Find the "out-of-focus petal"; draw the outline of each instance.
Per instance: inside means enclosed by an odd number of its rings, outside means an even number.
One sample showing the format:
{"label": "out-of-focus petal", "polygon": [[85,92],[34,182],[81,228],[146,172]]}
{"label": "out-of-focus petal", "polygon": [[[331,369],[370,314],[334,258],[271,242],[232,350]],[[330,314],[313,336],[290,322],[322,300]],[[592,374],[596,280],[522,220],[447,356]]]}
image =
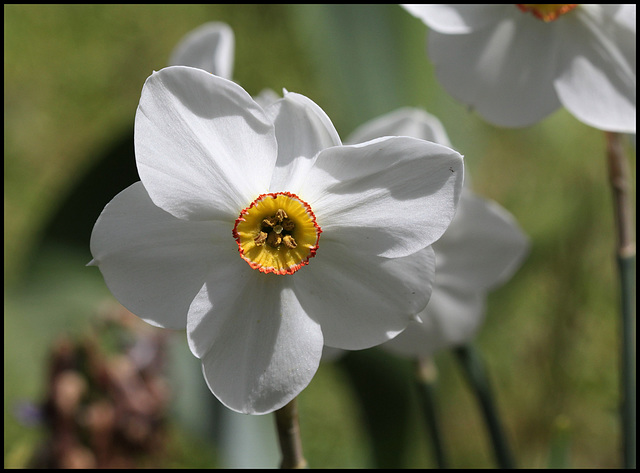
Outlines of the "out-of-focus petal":
{"label": "out-of-focus petal", "polygon": [[258,273],[244,264],[225,274],[213,273],[192,304],[187,329],[189,344],[195,355],[201,358],[204,375],[210,389],[222,403],[234,411],[250,414],[262,414],[274,411],[289,402],[305,388],[314,376],[321,358],[323,342],[322,332],[318,323],[308,317],[290,286],[290,279]]}
{"label": "out-of-focus petal", "polygon": [[495,125],[506,127],[520,127],[532,125],[560,107],[560,103],[552,85],[556,72],[556,59],[559,22],[544,23],[529,15],[524,15],[513,6],[514,13],[503,18],[499,23],[488,28],[483,28],[466,35],[447,35],[431,31],[428,36],[429,56],[435,66],[437,77],[445,89],[455,98],[468,105],[486,120]]}
{"label": "out-of-focus petal", "polygon": [[433,250],[429,247],[403,258],[389,259],[364,254],[353,247],[348,247],[332,242],[327,242],[319,248],[318,256],[309,265],[298,272],[293,280],[297,296],[302,306],[322,327],[326,345],[346,349],[363,349],[384,342],[405,328],[418,312],[422,310],[430,297],[435,265]]}
{"label": "out-of-focus petal", "polygon": [[452,34],[465,34],[484,27],[491,25],[495,23],[504,16],[505,7],[513,7],[513,5],[495,4],[403,4],[401,6],[414,16],[420,19],[430,28],[441,33]]}
{"label": "out-of-focus petal", "polygon": [[376,118],[360,126],[354,130],[346,141],[347,144],[365,143],[364,142],[385,136],[408,136],[438,143],[446,146],[451,147],[451,143],[443,126],[437,118],[423,110],[416,108],[408,107],[404,107]]}
{"label": "out-of-focus petal", "polygon": [[383,348],[400,355],[412,357],[429,357],[437,351],[466,343],[473,339],[484,319],[485,303],[485,297],[483,293],[466,290],[455,284],[451,285],[438,285],[434,287],[431,299],[425,310],[419,315],[423,323],[411,322],[407,329],[391,340],[382,345]]}
{"label": "out-of-focus petal", "polygon": [[199,68],[211,73],[227,79],[231,79],[233,72],[235,45],[235,38],[232,28],[224,22],[208,22],[191,31],[181,39],[174,49],[169,60],[169,65],[179,65]]}
{"label": "out-of-focus petal", "polygon": [[[618,16],[611,17],[595,5],[586,5],[575,10],[575,15],[568,16],[561,29],[562,47],[559,52],[559,64],[561,68],[554,84],[561,102],[577,118],[588,125],[604,130],[628,133],[636,133],[636,41],[635,26],[631,30],[628,24],[617,20]],[[635,18],[635,7],[633,11],[626,14]]]}
{"label": "out-of-focus petal", "polygon": [[179,219],[154,205],[142,184],[138,182],[118,194],[105,208],[95,224],[90,241],[91,253],[113,295],[129,310],[151,324],[169,328],[185,328],[188,309],[194,297],[203,285],[206,275],[214,266],[219,250],[219,243],[228,240],[233,244],[228,226],[220,222],[192,222]]}
{"label": "out-of-focus petal", "polygon": [[137,166],[141,179],[155,204],[177,217],[198,220],[237,217],[240,210],[260,194],[267,191],[277,156],[277,147],[274,128],[261,107],[237,84],[199,69],[173,65],[153,74],[147,80],[143,89],[135,121],[135,149]]}
{"label": "out-of-focus petal", "polygon": [[330,148],[321,152],[303,184],[299,195],[310,204],[323,231],[322,239],[339,241],[348,247],[387,257],[398,257],[410,255],[436,241],[446,229],[454,216],[463,181],[463,161],[461,155],[445,146],[409,137],[387,137],[357,145]]}
{"label": "out-of-focus petal", "polygon": [[501,284],[511,277],[520,266],[529,248],[528,238],[524,234],[511,214],[494,202],[477,196],[468,190],[464,190],[458,206],[458,211],[447,231],[433,246],[437,256],[437,280],[446,278],[457,281],[457,285],[475,291],[484,292]]}
{"label": "out-of-focus petal", "polygon": [[296,193],[309,170],[314,163],[316,154],[323,149],[341,144],[339,136],[328,116],[319,106],[309,99],[299,94],[286,92],[282,99],[276,101],[266,108],[267,115],[274,124],[278,143],[278,159],[269,188],[271,192],[287,191]]}

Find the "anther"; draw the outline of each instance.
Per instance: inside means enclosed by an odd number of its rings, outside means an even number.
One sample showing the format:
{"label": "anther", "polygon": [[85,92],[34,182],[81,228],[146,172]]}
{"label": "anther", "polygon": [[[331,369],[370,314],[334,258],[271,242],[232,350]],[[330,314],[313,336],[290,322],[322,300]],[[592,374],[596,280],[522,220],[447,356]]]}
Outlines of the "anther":
{"label": "anther", "polygon": [[286,213],[283,209],[278,209],[276,212],[274,217],[275,217],[278,223],[280,223],[285,219],[288,217]]}
{"label": "anther", "polygon": [[282,242],[288,249],[293,249],[297,247],[297,244],[294,238],[290,235],[286,235],[282,238]]}
{"label": "anther", "polygon": [[274,232],[270,232],[268,235],[266,240],[269,245],[275,248],[276,248],[281,244],[282,240],[282,236],[279,234]]}
{"label": "anther", "polygon": [[262,246],[265,242],[267,240],[268,234],[265,232],[261,231],[258,236],[254,239],[255,244],[258,246]]}
{"label": "anther", "polygon": [[285,218],[282,223],[282,226],[284,230],[290,232],[294,229],[295,225],[292,219]]}

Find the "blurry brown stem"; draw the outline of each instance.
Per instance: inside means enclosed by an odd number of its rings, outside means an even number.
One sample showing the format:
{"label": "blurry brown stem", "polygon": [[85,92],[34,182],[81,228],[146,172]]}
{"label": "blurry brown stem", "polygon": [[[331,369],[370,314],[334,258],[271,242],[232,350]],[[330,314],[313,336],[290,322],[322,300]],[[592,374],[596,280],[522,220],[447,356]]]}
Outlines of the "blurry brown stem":
{"label": "blurry brown stem", "polygon": [[636,247],[633,235],[632,208],[630,194],[630,175],[629,166],[623,151],[622,142],[622,137],[619,133],[605,132],[607,141],[607,157],[610,183],[612,188],[614,203],[614,211],[615,223],[617,231],[617,255],[622,258],[629,257],[634,257],[636,253]]}
{"label": "blurry brown stem", "polygon": [[307,468],[307,463],[303,455],[298,418],[297,402],[295,397],[293,400],[275,412],[275,418],[282,458],[280,469],[302,469]]}
{"label": "blurry brown stem", "polygon": [[630,190],[630,177],[629,166],[622,148],[622,136],[616,133],[606,132],[607,146],[607,157],[610,183],[612,188],[616,231],[616,259],[620,278],[621,326],[621,407],[623,468],[636,469],[636,436],[635,341],[635,261],[636,251],[633,233],[634,226]]}

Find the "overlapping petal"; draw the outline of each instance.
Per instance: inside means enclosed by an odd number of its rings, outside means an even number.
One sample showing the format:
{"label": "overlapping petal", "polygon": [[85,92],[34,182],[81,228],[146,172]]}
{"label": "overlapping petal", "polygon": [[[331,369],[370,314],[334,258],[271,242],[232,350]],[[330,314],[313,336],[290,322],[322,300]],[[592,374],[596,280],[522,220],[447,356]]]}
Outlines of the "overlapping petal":
{"label": "overlapping petal", "polygon": [[489,26],[497,22],[499,18],[504,16],[505,8],[512,5],[496,4],[404,4],[401,6],[410,13],[420,19],[430,28],[441,33],[452,34],[465,34],[481,28]]}
{"label": "overlapping petal", "polygon": [[[632,30],[624,21],[619,21],[606,9],[601,9],[594,5],[586,5],[576,11],[575,17],[568,18],[560,31],[563,47],[559,51],[558,65],[559,69],[554,84],[561,102],[574,116],[583,122],[598,129],[629,133],[636,133],[636,44],[635,23]],[[628,11],[624,15],[635,18],[635,6],[621,6],[621,9]]]}
{"label": "overlapping petal", "polygon": [[218,257],[220,246],[229,239],[229,231],[225,222],[214,221],[194,222],[178,219],[154,205],[142,184],[138,182],[122,191],[105,208],[93,228],[90,245],[94,264],[98,265],[111,292],[126,308],[148,322],[162,327],[183,329],[186,325],[188,308],[196,294],[200,291],[206,275]]}
{"label": "overlapping petal", "polygon": [[547,24],[520,13],[512,6],[517,15],[509,15],[496,24],[464,35],[448,35],[433,31],[429,33],[428,42],[429,55],[435,66],[437,77],[444,88],[455,98],[467,104],[489,122],[499,126],[519,127],[532,125],[559,108],[560,104],[552,84],[556,73],[555,60],[558,39],[557,24]]}
{"label": "overlapping petal", "polygon": [[503,283],[510,278],[521,264],[529,248],[528,240],[511,214],[494,202],[480,197],[465,189],[462,195],[457,213],[443,237],[433,244],[438,260],[437,281],[442,280],[455,281],[458,286],[477,292],[485,292]]}
{"label": "overlapping petal", "polygon": [[388,257],[400,257],[410,255],[431,244],[441,236],[454,216],[463,181],[463,160],[460,154],[444,146],[409,137],[387,137],[357,145],[328,148],[320,152],[300,191],[300,195],[310,203],[323,230],[323,241],[333,240],[355,249],[364,248],[372,254]]}
{"label": "overlapping petal", "polygon": [[367,141],[386,136],[408,136],[435,142],[446,146],[451,147],[451,143],[445,130],[441,123],[437,118],[423,110],[418,108],[408,107],[404,107],[391,112],[371,120],[356,128],[350,135],[346,143],[351,144],[363,143]]}
{"label": "overlapping petal", "polygon": [[433,250],[429,247],[407,257],[390,259],[378,257],[332,242],[322,246],[323,255],[303,270],[299,271],[293,280],[295,291],[304,310],[322,326],[325,345],[352,350],[367,348],[381,343],[391,338],[404,329],[415,316],[427,303],[430,297],[435,265]]}
{"label": "overlapping petal", "polygon": [[155,73],[148,78],[143,89],[135,121],[135,149],[137,166],[141,179],[155,204],[177,217],[198,220],[221,218],[236,218],[240,210],[260,194],[267,191],[277,157],[277,146],[274,127],[260,106],[237,84],[196,68],[172,66]]}
{"label": "overlapping petal", "polygon": [[297,193],[310,168],[314,165],[317,153],[326,148],[341,145],[341,140],[330,119],[321,108],[308,98],[299,94],[286,92],[283,98],[275,102],[266,108],[267,114],[274,124],[278,141],[278,159],[269,188],[271,192],[279,192],[286,191]]}
{"label": "overlapping petal", "polygon": [[235,36],[230,26],[221,22],[208,22],[191,31],[181,39],[172,52],[169,62],[170,65],[179,65],[199,68],[211,73],[227,79],[231,79],[233,72],[235,45]]}
{"label": "overlapping petal", "polygon": [[406,330],[393,339],[382,345],[383,349],[408,357],[427,357],[433,355],[437,351],[466,343],[472,340],[481,326],[484,319],[486,293],[468,290],[459,286],[456,281],[451,284],[441,283],[433,292],[427,308],[419,316],[422,322],[411,322]]}
{"label": "overlapping petal", "polygon": [[282,407],[307,386],[316,372],[321,356],[323,341],[321,326],[307,316],[291,286],[291,280],[273,275],[265,275],[250,269],[248,265],[231,264],[211,273],[205,285],[195,298],[189,312],[187,331],[189,343],[194,354],[202,359],[203,372],[210,388],[222,403],[235,411],[254,414],[263,414]]}

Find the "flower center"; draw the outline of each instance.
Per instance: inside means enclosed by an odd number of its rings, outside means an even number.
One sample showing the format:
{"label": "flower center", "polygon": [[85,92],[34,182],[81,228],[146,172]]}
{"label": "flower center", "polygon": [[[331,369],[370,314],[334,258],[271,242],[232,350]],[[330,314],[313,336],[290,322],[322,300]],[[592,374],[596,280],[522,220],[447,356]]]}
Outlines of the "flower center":
{"label": "flower center", "polygon": [[240,255],[252,268],[264,273],[292,274],[308,263],[310,258],[316,255],[321,230],[309,205],[297,196],[287,192],[262,194],[240,213],[233,230],[233,234],[239,248]]}
{"label": "flower center", "polygon": [[519,9],[524,12],[530,12],[537,18],[545,22],[555,21],[560,16],[574,9],[579,4],[516,4]]}

